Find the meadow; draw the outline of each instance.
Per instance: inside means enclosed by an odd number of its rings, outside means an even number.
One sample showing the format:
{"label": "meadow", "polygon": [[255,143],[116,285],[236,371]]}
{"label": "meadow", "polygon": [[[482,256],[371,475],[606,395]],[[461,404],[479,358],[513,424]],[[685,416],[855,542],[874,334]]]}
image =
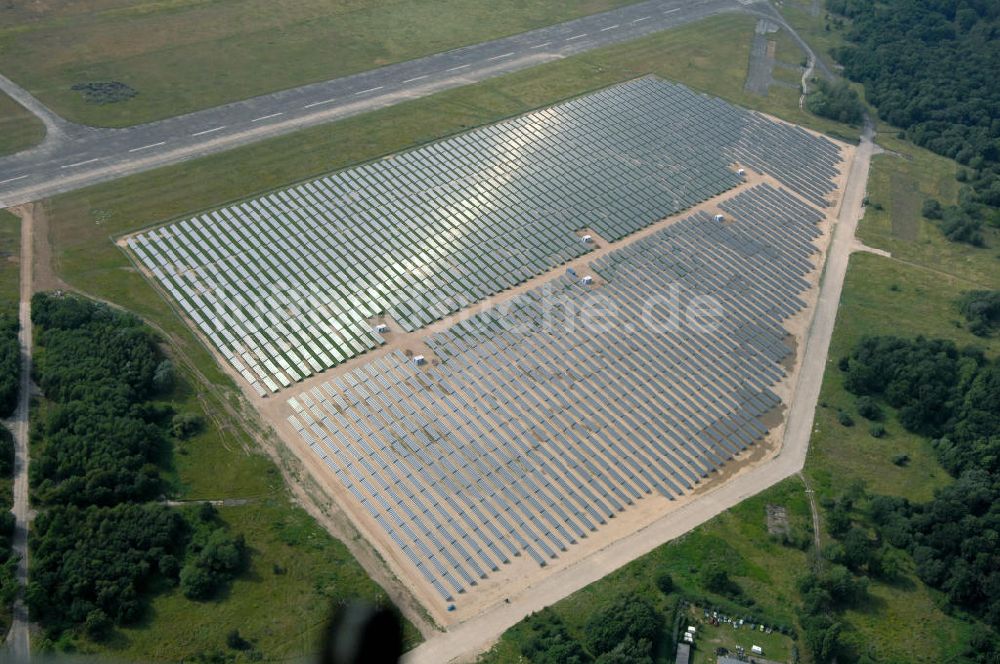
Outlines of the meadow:
{"label": "meadow", "polygon": [[22,106],[6,95],[0,92],[0,156],[15,153],[33,146],[41,142],[46,134],[44,124]]}
{"label": "meadow", "polygon": [[[12,2],[0,7],[0,50],[6,74],[68,120],[99,126],[127,126],[333,78],[534,29],[629,4],[632,0],[587,0],[569,3],[523,0],[494,3],[477,0],[309,0],[280,4],[265,0],[158,0],[76,0],[56,3]],[[115,103],[90,103],[72,86],[94,82],[125,83],[135,96]]]}

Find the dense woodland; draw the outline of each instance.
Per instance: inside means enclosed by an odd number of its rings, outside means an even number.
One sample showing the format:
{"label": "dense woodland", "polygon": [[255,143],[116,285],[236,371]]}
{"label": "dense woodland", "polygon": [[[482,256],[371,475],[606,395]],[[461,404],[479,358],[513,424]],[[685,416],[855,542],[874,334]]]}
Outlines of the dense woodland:
{"label": "dense woodland", "polygon": [[[5,504],[0,510],[0,603],[6,606],[10,606],[16,598],[19,588],[16,576],[16,569],[19,558],[12,550],[12,538],[15,527],[15,517],[6,504],[10,499],[8,495],[1,504]],[[0,478],[8,480],[12,477],[15,463],[15,443],[12,435],[4,426],[0,425]]]}
{"label": "dense woodland", "polygon": [[134,316],[73,296],[38,294],[32,300],[32,318],[37,330],[36,379],[46,398],[32,425],[33,460],[30,474],[35,500],[42,508],[31,532],[31,579],[27,593],[29,608],[53,638],[68,630],[98,640],[108,637],[114,626],[133,622],[143,616],[149,595],[176,587],[191,600],[207,600],[245,567],[247,551],[242,538],[230,536],[211,504],[183,511],[156,502],[169,490],[160,470],[170,460],[173,440],[197,430],[197,417],[175,413],[168,400],[175,381],[172,364],[162,354],[149,330]]}
{"label": "dense woodland", "polygon": [[864,84],[867,99],[885,121],[903,129],[905,136],[916,144],[953,159],[966,168],[959,172],[961,182],[960,205],[944,213],[941,225],[949,227],[954,240],[976,243],[975,224],[996,221],[1000,204],[1000,109],[1000,3],[986,0],[827,0],[827,9],[850,19],[846,35],[848,44],[833,53],[850,79]]}
{"label": "dense woodland", "polygon": [[0,417],[8,417],[13,413],[16,407],[20,372],[18,333],[19,325],[16,317],[12,314],[0,313]]}
{"label": "dense woodland", "polygon": [[[886,547],[909,552],[915,562],[918,575],[931,586],[944,592],[951,606],[972,612],[994,628],[1000,628],[1000,429],[1000,361],[986,359],[981,351],[971,348],[958,349],[952,342],[920,338],[871,337],[863,339],[840,364],[848,391],[867,398],[883,400],[897,411],[899,420],[908,430],[931,438],[939,461],[957,481],[938,492],[930,502],[916,505],[898,498],[878,497],[871,500],[871,516]],[[995,656],[1000,657],[994,633],[988,634]],[[833,519],[831,532],[838,522]]]}
{"label": "dense woodland", "polygon": [[548,609],[532,615],[519,628],[527,632],[522,648],[523,655],[536,664],[652,664],[663,639],[665,618],[648,598],[638,595],[622,595],[607,606],[593,614],[587,624],[585,641],[576,640],[556,613]]}

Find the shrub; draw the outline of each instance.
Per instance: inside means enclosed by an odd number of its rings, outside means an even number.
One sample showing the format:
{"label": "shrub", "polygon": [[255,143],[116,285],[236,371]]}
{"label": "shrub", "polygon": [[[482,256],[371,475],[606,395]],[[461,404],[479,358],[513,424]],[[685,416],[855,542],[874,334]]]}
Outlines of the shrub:
{"label": "shrub", "polygon": [[136,90],[123,82],[115,81],[100,81],[74,84],[71,89],[82,93],[86,102],[101,105],[121,102],[129,100],[138,94]]}
{"label": "shrub", "polygon": [[870,425],[869,432],[872,437],[877,439],[882,438],[886,435],[886,429],[884,425],[877,422]]}
{"label": "shrub", "polygon": [[670,574],[666,571],[662,571],[657,574],[655,581],[657,587],[662,593],[667,594],[671,593],[674,588],[674,583]]}
{"label": "shrub", "polygon": [[881,421],[883,417],[883,413],[877,402],[872,398],[868,396],[860,396],[856,402],[856,408],[859,414],[866,419],[874,422]]}
{"label": "shrub", "polygon": [[922,206],[921,212],[923,217],[933,220],[940,220],[942,217],[943,209],[939,201],[935,199],[926,199]]}
{"label": "shrub", "polygon": [[853,418],[845,411],[842,410],[838,412],[837,418],[840,424],[845,427],[852,427],[854,424]]}
{"label": "shrub", "polygon": [[904,454],[898,454],[891,457],[891,462],[895,465],[900,467],[904,467],[908,464],[910,459],[908,455]]}
{"label": "shrub", "polygon": [[205,425],[204,418],[197,414],[193,413],[180,413],[172,417],[171,424],[171,432],[174,437],[180,440],[187,440],[203,430]]}

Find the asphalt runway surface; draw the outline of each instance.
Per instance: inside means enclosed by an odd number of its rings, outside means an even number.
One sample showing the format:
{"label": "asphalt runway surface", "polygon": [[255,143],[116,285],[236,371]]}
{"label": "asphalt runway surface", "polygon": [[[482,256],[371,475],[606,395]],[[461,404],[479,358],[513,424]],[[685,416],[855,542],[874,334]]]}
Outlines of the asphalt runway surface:
{"label": "asphalt runway surface", "polygon": [[147,124],[120,129],[95,128],[70,123],[56,116],[14,83],[0,76],[0,87],[44,120],[49,131],[44,142],[35,148],[0,159],[0,207],[8,207],[159,167],[225,150],[461,86],[608,45],[624,42],[723,13],[744,12],[781,19],[768,3],[751,0],[651,0],[612,11],[315,84],[277,92]]}

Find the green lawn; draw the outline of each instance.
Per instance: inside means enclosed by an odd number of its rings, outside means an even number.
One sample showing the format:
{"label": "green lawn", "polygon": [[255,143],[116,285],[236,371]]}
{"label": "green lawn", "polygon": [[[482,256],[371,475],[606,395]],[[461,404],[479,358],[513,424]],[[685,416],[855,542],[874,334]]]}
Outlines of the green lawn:
{"label": "green lawn", "polygon": [[[630,4],[634,0],[583,0],[572,2],[516,0],[497,3],[478,0],[306,0],[278,3],[267,0],[157,0],[81,0],[70,3],[7,3],[0,8],[0,49],[5,73],[67,119],[100,126],[124,126],[172,116],[244,98],[342,76],[544,26]],[[81,93],[70,88],[76,83],[122,81],[139,93],[130,100],[107,104],[87,103]]]}
{"label": "green lawn", "polygon": [[19,295],[19,286],[20,222],[19,218],[7,211],[0,209],[0,311],[5,311],[16,314],[18,309]]}
{"label": "green lawn", "polygon": [[[39,143],[44,139],[45,133],[44,124],[26,109],[5,94],[0,93],[0,156],[11,154],[31,147]],[[3,53],[2,47],[0,53]]]}

